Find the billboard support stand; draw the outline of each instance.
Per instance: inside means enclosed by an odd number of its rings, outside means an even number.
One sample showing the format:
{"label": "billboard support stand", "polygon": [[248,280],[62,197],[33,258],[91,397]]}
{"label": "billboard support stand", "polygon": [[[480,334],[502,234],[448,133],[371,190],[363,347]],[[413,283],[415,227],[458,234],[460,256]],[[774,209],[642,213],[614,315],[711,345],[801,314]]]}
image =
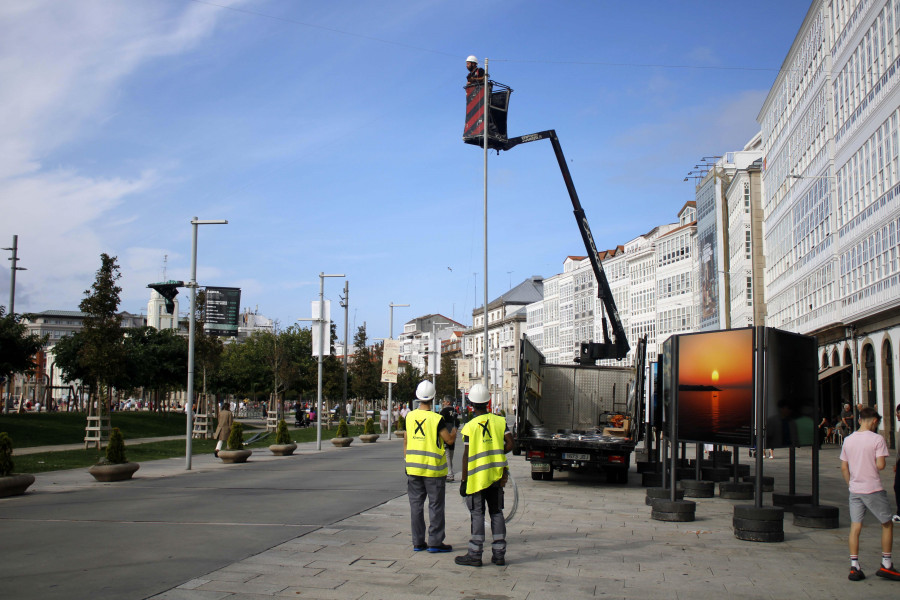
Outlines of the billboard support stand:
{"label": "billboard support stand", "polygon": [[764,426],[766,417],[765,392],[765,328],[757,327],[755,333],[755,369],[756,375],[754,385],[754,400],[756,411],[756,428],[755,435],[756,451],[754,504],[756,508],[762,508],[763,467],[765,435]]}

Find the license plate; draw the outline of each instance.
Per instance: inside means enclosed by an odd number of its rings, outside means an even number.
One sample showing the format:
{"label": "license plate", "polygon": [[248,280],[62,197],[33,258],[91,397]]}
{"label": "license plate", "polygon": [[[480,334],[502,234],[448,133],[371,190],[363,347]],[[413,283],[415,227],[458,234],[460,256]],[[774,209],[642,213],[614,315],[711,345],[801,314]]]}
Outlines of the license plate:
{"label": "license plate", "polygon": [[550,472],[552,466],[548,463],[532,462],[532,472]]}
{"label": "license plate", "polygon": [[587,461],[591,459],[591,457],[589,454],[571,453],[564,453],[563,456],[564,459],[572,460]]}

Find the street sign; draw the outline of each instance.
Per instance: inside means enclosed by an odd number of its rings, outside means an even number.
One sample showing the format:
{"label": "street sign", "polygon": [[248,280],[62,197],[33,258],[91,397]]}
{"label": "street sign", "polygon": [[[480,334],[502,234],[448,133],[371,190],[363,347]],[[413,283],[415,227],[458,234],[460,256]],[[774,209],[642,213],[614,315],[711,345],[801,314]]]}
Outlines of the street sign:
{"label": "street sign", "polygon": [[381,383],[397,383],[399,359],[400,344],[399,340],[384,340],[383,357]]}
{"label": "street sign", "polygon": [[[312,357],[319,357],[319,352],[320,336],[324,338],[322,342],[323,346],[323,356],[327,356],[331,355],[331,344],[330,333],[331,329],[330,310],[330,300],[324,300],[324,311],[320,314],[320,305],[319,301],[311,301],[311,312],[313,321],[312,332]],[[323,321],[317,322],[321,315],[323,315]]]}
{"label": "street sign", "polygon": [[240,307],[240,301],[241,289],[229,287],[206,287],[206,302],[204,330],[211,335],[222,336],[237,336]]}

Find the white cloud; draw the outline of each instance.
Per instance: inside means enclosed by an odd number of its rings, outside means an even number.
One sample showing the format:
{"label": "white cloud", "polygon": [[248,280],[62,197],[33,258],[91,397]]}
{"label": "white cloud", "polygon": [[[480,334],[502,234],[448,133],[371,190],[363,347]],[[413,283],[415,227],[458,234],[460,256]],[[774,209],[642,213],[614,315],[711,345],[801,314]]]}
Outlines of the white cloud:
{"label": "white cloud", "polygon": [[[110,252],[110,235],[136,217],[120,213],[127,198],[152,188],[160,180],[152,166],[138,167],[129,175],[92,172],[69,165],[46,165],[48,155],[70,145],[115,111],[119,90],[125,79],[152,60],[188,51],[210,36],[225,10],[200,4],[90,1],[60,2],[53,0],[7,0],[0,5],[0,101],[0,227],[0,242],[19,234],[21,265],[32,271],[19,274],[17,289],[17,309],[74,308],[92,279],[102,251]],[[143,275],[159,269],[149,265],[148,249],[132,248],[122,258]],[[164,251],[154,250],[158,262]],[[37,286],[32,281],[53,282]]]}

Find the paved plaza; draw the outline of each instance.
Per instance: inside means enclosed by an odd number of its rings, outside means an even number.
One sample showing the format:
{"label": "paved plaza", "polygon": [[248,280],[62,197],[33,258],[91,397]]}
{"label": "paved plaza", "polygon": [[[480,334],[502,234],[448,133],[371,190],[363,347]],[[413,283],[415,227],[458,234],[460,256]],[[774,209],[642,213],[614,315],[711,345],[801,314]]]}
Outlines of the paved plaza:
{"label": "paved plaza", "polygon": [[[862,536],[861,563],[869,579],[858,583],[848,582],[846,488],[840,476],[837,447],[822,451],[822,502],[841,507],[841,527],[832,531],[794,527],[790,513],[785,517],[785,543],[768,544],[735,540],[731,526],[733,504],[748,502],[697,498],[697,520],[686,524],[653,521],[635,468],[626,487],[571,474],[558,474],[553,482],[533,481],[525,458],[509,456],[519,495],[518,510],[509,525],[507,567],[486,564],[481,568],[455,566],[453,556],[464,552],[468,536],[468,515],[453,483],[447,486],[447,540],[456,550],[449,554],[414,553],[411,546],[400,441],[381,438],[373,447],[355,443],[349,450],[303,444],[297,457],[275,458],[259,450],[247,465],[226,466],[209,456],[196,457],[193,470],[185,473],[183,458],[144,464],[133,483],[95,484],[80,470],[42,474],[27,496],[0,501],[0,528],[12,542],[0,554],[0,579],[15,598],[153,598],[157,600],[248,600],[266,598],[377,599],[436,599],[697,598],[760,599],[899,598],[900,584],[874,577],[880,553],[878,525],[868,520]],[[86,553],[94,542],[88,530],[114,536],[124,549],[90,558],[88,565],[72,562],[80,544]],[[787,451],[781,451],[775,460],[765,460],[766,474],[775,476],[777,493],[787,489]],[[808,491],[809,451],[798,451],[798,492]],[[892,482],[893,472],[885,472],[885,483]],[[115,578],[106,567],[115,563]]]}
{"label": "paved plaza", "polygon": [[[574,476],[559,475],[554,482],[531,481],[528,463],[521,457],[511,457],[511,466],[519,491],[519,506],[509,526],[508,566],[461,567],[454,564],[452,556],[465,551],[469,518],[454,485],[448,485],[447,540],[459,553],[435,554],[412,552],[409,534],[409,506],[405,495],[226,567],[195,578],[158,596],[154,600],[245,600],[276,597],[336,599],[478,599],[651,598],[692,599],[701,598],[757,599],[900,598],[900,584],[873,577],[880,556],[878,524],[868,522],[863,534],[861,561],[870,576],[865,582],[849,583],[846,541],[848,523],[843,501],[846,489],[840,475],[837,448],[822,451],[823,501],[841,506],[841,529],[820,530],[795,527],[789,514],[785,518],[785,542],[771,545],[736,540],[731,529],[734,500],[697,499],[697,520],[686,524],[651,521],[638,476],[633,472],[629,486],[615,486]],[[782,450],[780,458],[765,461],[766,474],[776,476],[776,492],[787,485],[787,452]],[[798,490],[802,492],[809,473],[809,452],[799,451]]]}

